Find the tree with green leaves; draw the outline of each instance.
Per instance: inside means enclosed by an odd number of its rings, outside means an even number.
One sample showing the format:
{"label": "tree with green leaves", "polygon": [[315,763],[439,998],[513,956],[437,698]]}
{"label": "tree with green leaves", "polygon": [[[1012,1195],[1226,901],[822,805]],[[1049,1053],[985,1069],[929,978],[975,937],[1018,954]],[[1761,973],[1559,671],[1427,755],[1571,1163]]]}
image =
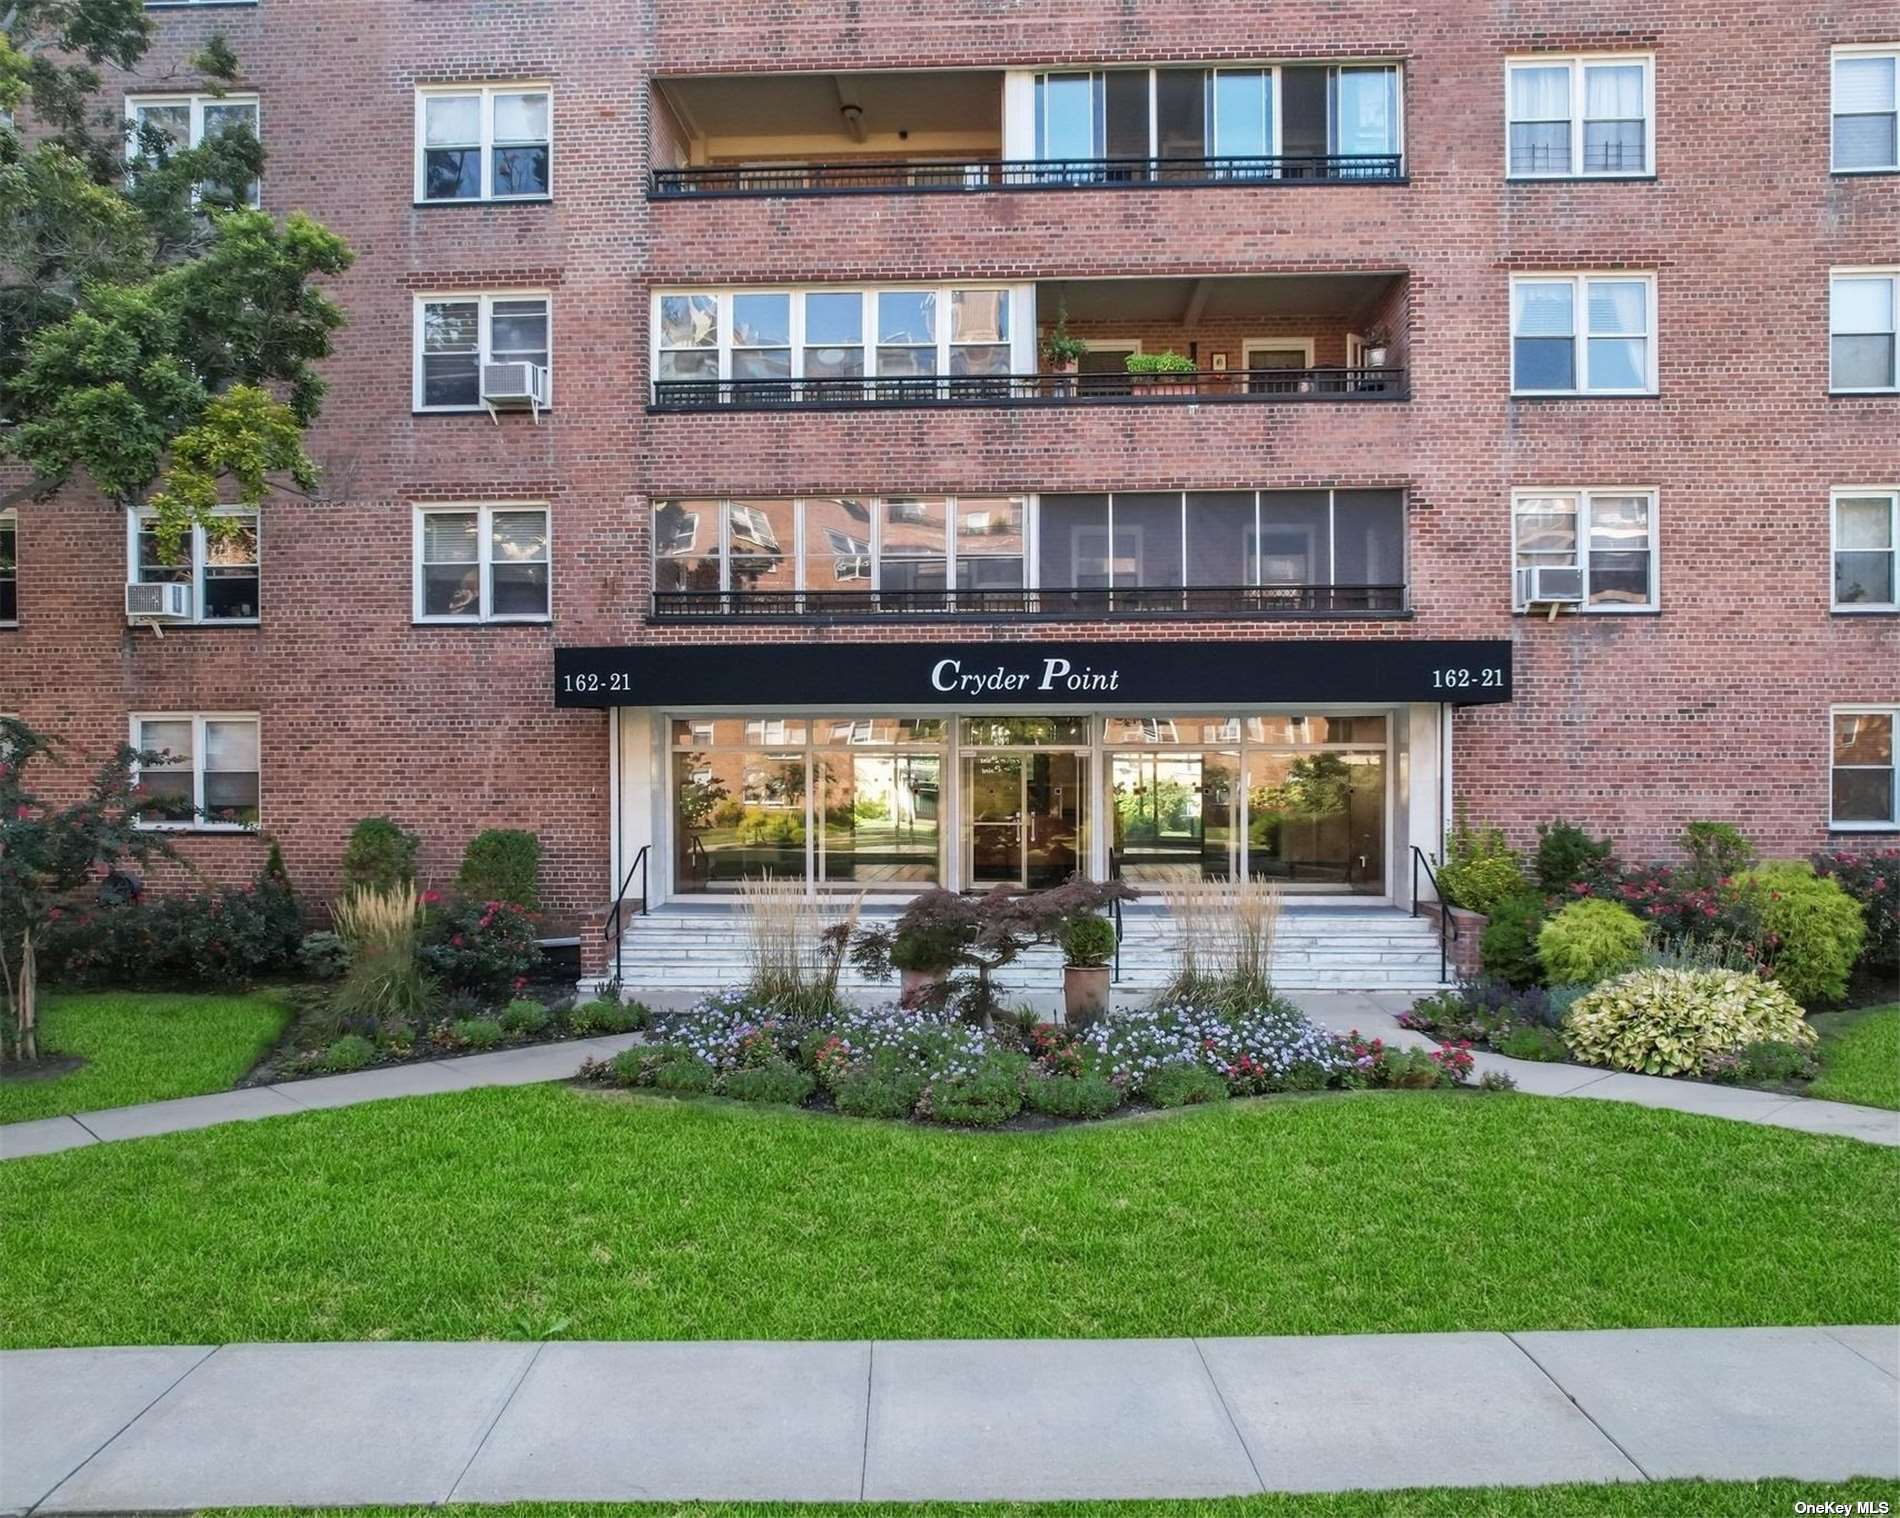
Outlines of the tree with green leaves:
{"label": "tree with green leaves", "polygon": [[[0,460],[24,465],[28,478],[0,494],[0,508],[86,479],[115,506],[152,511],[161,551],[174,554],[194,524],[221,536],[231,524],[219,505],[259,506],[269,493],[316,491],[318,471],[303,444],[325,392],[315,364],[328,355],[345,314],[314,282],[346,271],[353,256],[340,237],[296,211],[280,222],[247,204],[265,155],[248,127],[230,124],[195,147],[100,103],[104,68],[135,72],[152,44],[153,25],[140,0],[0,0],[0,178]],[[162,85],[223,93],[238,76],[238,60],[216,36]]]}

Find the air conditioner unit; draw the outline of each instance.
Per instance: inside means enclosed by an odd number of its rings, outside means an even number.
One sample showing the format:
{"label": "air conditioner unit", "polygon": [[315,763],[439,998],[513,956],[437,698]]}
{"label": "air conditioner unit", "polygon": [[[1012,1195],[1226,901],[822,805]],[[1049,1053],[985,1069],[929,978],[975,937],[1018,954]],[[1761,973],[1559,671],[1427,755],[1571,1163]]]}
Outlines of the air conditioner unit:
{"label": "air conditioner unit", "polygon": [[192,614],[192,592],[191,585],[173,582],[156,583],[128,582],[125,588],[126,616],[130,622],[167,622],[190,621]]}
{"label": "air conditioner unit", "polygon": [[1520,602],[1527,607],[1542,605],[1556,606],[1580,604],[1583,599],[1582,569],[1578,566],[1537,565],[1519,568],[1518,573]]}
{"label": "air conditioner unit", "polygon": [[540,410],[549,404],[549,372],[547,367],[522,361],[484,364],[481,371],[481,399],[493,418],[500,409],[530,409],[537,422]]}

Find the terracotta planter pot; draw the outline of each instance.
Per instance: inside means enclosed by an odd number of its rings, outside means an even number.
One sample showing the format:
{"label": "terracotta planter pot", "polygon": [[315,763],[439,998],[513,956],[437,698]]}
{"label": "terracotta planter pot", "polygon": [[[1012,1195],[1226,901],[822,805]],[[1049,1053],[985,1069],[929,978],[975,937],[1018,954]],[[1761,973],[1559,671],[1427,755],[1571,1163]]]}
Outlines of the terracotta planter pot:
{"label": "terracotta planter pot", "polygon": [[1109,1008],[1111,969],[1107,966],[1084,966],[1064,965],[1064,1020],[1072,1025],[1090,1022],[1106,1014]]}

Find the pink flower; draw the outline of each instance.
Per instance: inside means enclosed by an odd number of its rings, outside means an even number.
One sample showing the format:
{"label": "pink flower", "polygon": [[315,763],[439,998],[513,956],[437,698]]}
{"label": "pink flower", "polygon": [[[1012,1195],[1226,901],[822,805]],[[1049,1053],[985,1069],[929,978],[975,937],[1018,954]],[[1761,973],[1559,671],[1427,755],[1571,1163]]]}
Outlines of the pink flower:
{"label": "pink flower", "polygon": [[420,899],[423,904],[430,905],[439,903],[442,899],[441,893],[433,887],[423,892]]}

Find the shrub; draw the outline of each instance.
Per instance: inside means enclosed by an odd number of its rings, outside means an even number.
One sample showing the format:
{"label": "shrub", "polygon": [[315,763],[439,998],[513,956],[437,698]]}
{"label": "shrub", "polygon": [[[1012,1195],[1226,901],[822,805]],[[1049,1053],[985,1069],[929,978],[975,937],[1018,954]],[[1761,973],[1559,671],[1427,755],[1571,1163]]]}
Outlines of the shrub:
{"label": "shrub", "polygon": [[1108,965],[1115,955],[1117,940],[1112,920],[1094,915],[1084,915],[1065,922],[1057,931],[1057,941],[1067,965],[1079,967],[1098,967]]}
{"label": "shrub", "polygon": [[1554,983],[1592,984],[1632,968],[1639,963],[1647,940],[1644,927],[1634,914],[1619,904],[1595,898],[1585,898],[1568,904],[1543,926],[1538,935],[1538,956],[1548,979]]}
{"label": "shrub", "polygon": [[1170,349],[1156,354],[1129,353],[1125,361],[1126,371],[1131,374],[1160,375],[1196,373],[1196,365],[1194,360]]}
{"label": "shrub", "polygon": [[1538,827],[1538,843],[1533,862],[1533,871],[1539,891],[1550,897],[1567,897],[1578,893],[1578,887],[1593,891],[1614,879],[1615,867],[1610,840],[1594,840],[1582,829],[1559,819]]}
{"label": "shrub", "polygon": [[57,910],[37,944],[40,975],[47,983],[77,986],[123,985],[144,987],[189,985],[244,986],[262,978],[298,970],[303,924],[296,900],[286,885],[265,875],[252,887],[181,896],[125,898],[115,893],[113,904],[86,910]]}
{"label": "shrub", "polygon": [[539,912],[538,877],[541,849],[535,834],[514,829],[487,829],[477,834],[467,846],[458,875],[458,885],[463,895],[482,901],[495,900],[509,902],[530,912]]}
{"label": "shrub", "polygon": [[419,836],[404,829],[387,817],[370,817],[359,821],[352,830],[342,861],[342,872],[346,887],[382,891],[412,883],[415,877],[415,862],[420,842]]}
{"label": "shrub", "polygon": [[506,1036],[502,1022],[492,1018],[469,1018],[455,1021],[451,1026],[454,1041],[460,1046],[472,1049],[489,1049],[498,1046]]}
{"label": "shrub", "polygon": [[376,1055],[376,1049],[369,1039],[359,1035],[347,1035],[336,1040],[322,1052],[319,1063],[321,1069],[334,1073],[346,1073],[362,1069],[371,1063]]}
{"label": "shrub", "polygon": [[956,1067],[933,1075],[925,1087],[915,1110],[918,1118],[954,1126],[993,1127],[1008,1121],[1022,1109],[1027,1059],[1019,1055],[995,1050],[971,1066]]}
{"label": "shrub", "polygon": [[1860,904],[1866,927],[1859,964],[1863,970],[1900,972],[1900,847],[1859,853],[1844,851],[1814,856],[1815,874],[1832,880]]}
{"label": "shrub", "polygon": [[348,970],[350,959],[349,947],[338,934],[327,930],[304,935],[299,952],[299,964],[304,973],[313,980],[328,981],[341,979]]}
{"label": "shrub", "polygon": [[1663,865],[1651,865],[1628,870],[1612,892],[1602,894],[1623,904],[1661,936],[1699,941],[1723,940],[1733,944],[1744,954],[1756,951],[1761,935],[1760,924],[1750,900],[1734,891],[1694,883],[1688,873]]}
{"label": "shrub", "polygon": [[782,1059],[775,1059],[766,1063],[730,1072],[724,1079],[723,1092],[728,1097],[743,1101],[800,1105],[814,1093],[817,1083],[813,1075]]}
{"label": "shrub", "polygon": [[418,958],[416,943],[419,903],[412,883],[383,888],[357,886],[331,909],[338,933],[351,950],[349,968],[335,1000],[345,1016],[377,1022],[416,1019],[423,1014],[434,990]]}
{"label": "shrub", "polygon": [[1145,1083],[1143,1094],[1155,1105],[1166,1109],[1225,1100],[1229,1094],[1227,1083],[1211,1072],[1197,1065],[1171,1065],[1157,1073]]}
{"label": "shrub", "polygon": [[1476,1087],[1482,1092],[1493,1093],[1516,1091],[1517,1083],[1513,1077],[1506,1072],[1495,1070],[1486,1070],[1480,1077]]}
{"label": "shrub", "polygon": [[627,1032],[646,1026],[649,1018],[648,1010],[638,1002],[624,1003],[610,997],[600,997],[571,1007],[566,1015],[567,1026],[576,1034],[602,1034]]}
{"label": "shrub", "polygon": [[711,1092],[715,1076],[712,1066],[688,1048],[675,1044],[661,1044],[629,1049],[612,1060],[612,1069],[616,1077],[625,1084],[683,1093]]}
{"label": "shrub", "polygon": [[1731,1053],[1705,1057],[1703,1074],[1718,1081],[1749,1084],[1786,1086],[1814,1079],[1820,1069],[1819,1061],[1810,1048],[1790,1041],[1775,1039],[1766,1039],[1745,1045]]}
{"label": "shrub", "polygon": [[1732,1053],[1768,1038],[1806,1047],[1815,1043],[1815,1031],[1803,1018],[1801,1009],[1784,988],[1754,975],[1722,970],[1693,971],[1657,969],[1634,971],[1596,988],[1578,1000],[1565,1022],[1565,1038],[1576,1057],[1586,1063],[1651,1074],[1674,1075],[1700,1071],[1710,1056]]}
{"label": "shrub", "polygon": [[851,1116],[892,1119],[909,1118],[915,1110],[928,1082],[925,1074],[896,1060],[887,1058],[874,1060],[843,1072],[830,1083],[838,1111]]}
{"label": "shrub", "polygon": [[1742,832],[1732,824],[1716,821],[1692,821],[1686,825],[1680,841],[1689,861],[1684,873],[1691,886],[1704,887],[1717,885],[1748,869],[1756,859],[1754,847]]}
{"label": "shrub", "polygon": [[498,997],[521,988],[541,960],[534,918],[524,909],[510,902],[456,897],[444,903],[430,905],[420,955],[423,965],[449,988],[481,992]]}
{"label": "shrub", "polygon": [[518,998],[509,1002],[501,1014],[500,1024],[507,1033],[519,1035],[533,1035],[546,1030],[553,1020],[551,1011],[540,1001],[529,998]]}
{"label": "shrub", "polygon": [[1460,823],[1449,842],[1447,860],[1438,872],[1438,885],[1452,905],[1487,916],[1502,900],[1527,893],[1528,885],[1519,858],[1499,829],[1472,830]]}
{"label": "shrub", "polygon": [[1468,1073],[1473,1062],[1468,1051],[1459,1046],[1452,1046],[1434,1051],[1385,1047],[1375,1061],[1370,1076],[1370,1084],[1400,1089],[1432,1089],[1456,1084],[1462,1077],[1453,1061],[1461,1061],[1463,1072]]}
{"label": "shrub", "polygon": [[1775,979],[1801,1004],[1839,1000],[1846,994],[1849,976],[1861,951],[1866,929],[1861,907],[1836,881],[1816,875],[1811,864],[1790,861],[1767,864],[1735,877],[1735,890],[1752,902],[1759,912],[1765,947]]}
{"label": "shrub", "polygon": [[1541,983],[1544,973],[1537,952],[1537,937],[1546,919],[1543,900],[1534,895],[1524,894],[1505,898],[1495,905],[1480,938],[1480,961],[1484,972],[1513,986],[1528,987]]}
{"label": "shrub", "polygon": [[1562,1036],[1553,1028],[1531,1025],[1521,1025],[1513,1028],[1496,1040],[1494,1045],[1499,1052],[1510,1057],[1539,1062],[1560,1062],[1569,1058],[1569,1050]]}
{"label": "shrub", "polygon": [[1098,1118],[1106,1115],[1121,1105],[1121,1092],[1113,1083],[1098,1074],[1090,1073],[1078,1077],[1062,1076],[1037,1076],[1029,1081],[1025,1094],[1025,1103],[1033,1110],[1050,1116],[1069,1118]]}

